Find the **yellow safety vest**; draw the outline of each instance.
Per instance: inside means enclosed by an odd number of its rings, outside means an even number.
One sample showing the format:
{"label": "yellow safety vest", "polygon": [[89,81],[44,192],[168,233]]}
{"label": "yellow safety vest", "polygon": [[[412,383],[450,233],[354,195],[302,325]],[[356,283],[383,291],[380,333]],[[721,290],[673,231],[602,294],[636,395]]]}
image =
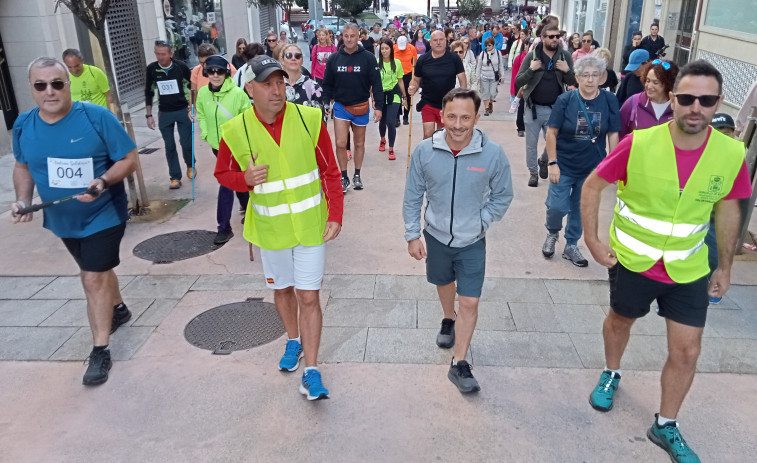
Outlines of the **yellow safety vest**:
{"label": "yellow safety vest", "polygon": [[744,161],[745,151],[742,143],[713,130],[702,155],[682,191],[680,190],[675,150],[667,123],[647,129],[634,131],[625,182],[619,182],[613,222],[610,227],[610,244],[622,265],[635,272],[647,272],[658,260],[663,259],[668,275],[676,283],[688,283],[707,275],[709,271],[707,247],[704,242],[714,204],[728,194]]}
{"label": "yellow safety vest", "polygon": [[327,206],[323,195],[315,151],[322,124],[321,113],[319,109],[286,103],[280,146],[276,142],[254,113],[254,106],[222,125],[222,136],[243,172],[248,168],[252,153],[257,153],[256,165],[268,165],[266,182],[255,187],[250,193],[244,228],[244,238],[265,250],[278,250],[290,248],[297,245],[312,246],[322,244],[327,216]]}

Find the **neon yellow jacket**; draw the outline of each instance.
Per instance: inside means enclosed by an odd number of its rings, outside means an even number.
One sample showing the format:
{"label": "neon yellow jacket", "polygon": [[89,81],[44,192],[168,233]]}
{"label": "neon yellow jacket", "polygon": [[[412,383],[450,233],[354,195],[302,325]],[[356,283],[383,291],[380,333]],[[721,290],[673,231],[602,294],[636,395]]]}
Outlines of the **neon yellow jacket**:
{"label": "neon yellow jacket", "polygon": [[226,78],[218,92],[211,92],[208,85],[201,87],[198,91],[196,103],[197,116],[200,126],[202,140],[208,142],[213,149],[218,149],[222,133],[220,127],[235,116],[240,114],[251,107],[249,97],[243,89],[236,86],[231,78]]}

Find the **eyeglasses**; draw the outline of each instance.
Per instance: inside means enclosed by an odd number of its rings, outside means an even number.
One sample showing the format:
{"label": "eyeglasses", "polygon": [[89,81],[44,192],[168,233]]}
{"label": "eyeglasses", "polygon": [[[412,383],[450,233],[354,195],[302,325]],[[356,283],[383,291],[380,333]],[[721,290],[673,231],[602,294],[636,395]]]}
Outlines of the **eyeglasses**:
{"label": "eyeglasses", "polygon": [[206,69],[207,75],[225,75],[226,73],[226,69],[215,67]]}
{"label": "eyeglasses", "polygon": [[52,80],[54,81],[48,82],[39,81],[33,83],[33,87],[36,91],[41,92],[45,91],[49,85],[55,90],[62,90],[68,81],[56,80]]}
{"label": "eyeglasses", "polygon": [[699,100],[701,106],[709,108],[717,104],[720,99],[720,95],[699,95],[699,96],[687,94],[674,94],[679,104],[683,106],[688,106],[693,105],[694,101]]}
{"label": "eyeglasses", "polygon": [[671,68],[671,64],[668,62],[657,59],[652,62],[652,65],[661,65],[665,70],[669,70]]}
{"label": "eyeglasses", "polygon": [[556,39],[560,37],[560,34],[552,34],[548,35],[545,35],[542,37],[552,39]]}
{"label": "eyeglasses", "polygon": [[267,42],[275,42],[278,40],[276,39],[267,39]]}
{"label": "eyeglasses", "polygon": [[600,73],[583,73],[578,75],[584,79],[590,79],[590,78],[594,79],[598,79],[601,75]]}
{"label": "eyeglasses", "polygon": [[460,55],[463,55],[464,53],[465,52],[461,50],[457,50],[459,51],[454,52]]}
{"label": "eyeglasses", "polygon": [[583,43],[592,43],[592,40],[591,39],[585,40],[587,39],[583,39],[582,42]]}
{"label": "eyeglasses", "polygon": [[304,58],[302,53],[296,53],[288,52],[284,55],[286,59],[291,59],[293,58],[297,60]]}

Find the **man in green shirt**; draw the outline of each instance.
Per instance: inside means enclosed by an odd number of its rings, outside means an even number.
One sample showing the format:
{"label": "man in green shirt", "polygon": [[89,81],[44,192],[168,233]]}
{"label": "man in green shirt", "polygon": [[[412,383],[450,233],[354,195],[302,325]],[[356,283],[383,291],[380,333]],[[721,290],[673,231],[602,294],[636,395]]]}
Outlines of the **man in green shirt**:
{"label": "man in green shirt", "polygon": [[73,101],[87,101],[104,107],[108,109],[113,102],[106,74],[100,69],[94,66],[83,64],[83,57],[80,51],[76,49],[68,49],[63,52],[62,58],[69,71],[70,86]]}

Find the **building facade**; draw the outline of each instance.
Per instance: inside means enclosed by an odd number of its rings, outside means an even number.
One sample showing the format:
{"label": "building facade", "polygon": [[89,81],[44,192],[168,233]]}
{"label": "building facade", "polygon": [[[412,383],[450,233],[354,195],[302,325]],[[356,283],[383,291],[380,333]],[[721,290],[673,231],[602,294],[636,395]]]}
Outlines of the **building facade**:
{"label": "building facade", "polygon": [[[109,49],[116,82],[110,82],[111,89],[117,91],[121,101],[129,104],[133,109],[144,105],[145,65],[154,60],[153,48],[156,40],[170,41],[175,46],[175,56],[193,66],[197,64],[197,46],[203,42],[212,43],[223,53],[230,57],[238,38],[261,42],[261,38],[271,29],[278,31],[281,15],[275,7],[250,5],[244,0],[113,0],[107,18]],[[37,56],[61,57],[63,50],[70,48],[81,49],[87,63],[103,67],[102,55],[97,42],[84,25],[65,7],[56,9],[53,0],[1,0],[0,5],[0,109],[4,115],[0,125],[0,153],[10,152],[10,130],[17,114],[35,107],[28,83],[27,64]]]}

